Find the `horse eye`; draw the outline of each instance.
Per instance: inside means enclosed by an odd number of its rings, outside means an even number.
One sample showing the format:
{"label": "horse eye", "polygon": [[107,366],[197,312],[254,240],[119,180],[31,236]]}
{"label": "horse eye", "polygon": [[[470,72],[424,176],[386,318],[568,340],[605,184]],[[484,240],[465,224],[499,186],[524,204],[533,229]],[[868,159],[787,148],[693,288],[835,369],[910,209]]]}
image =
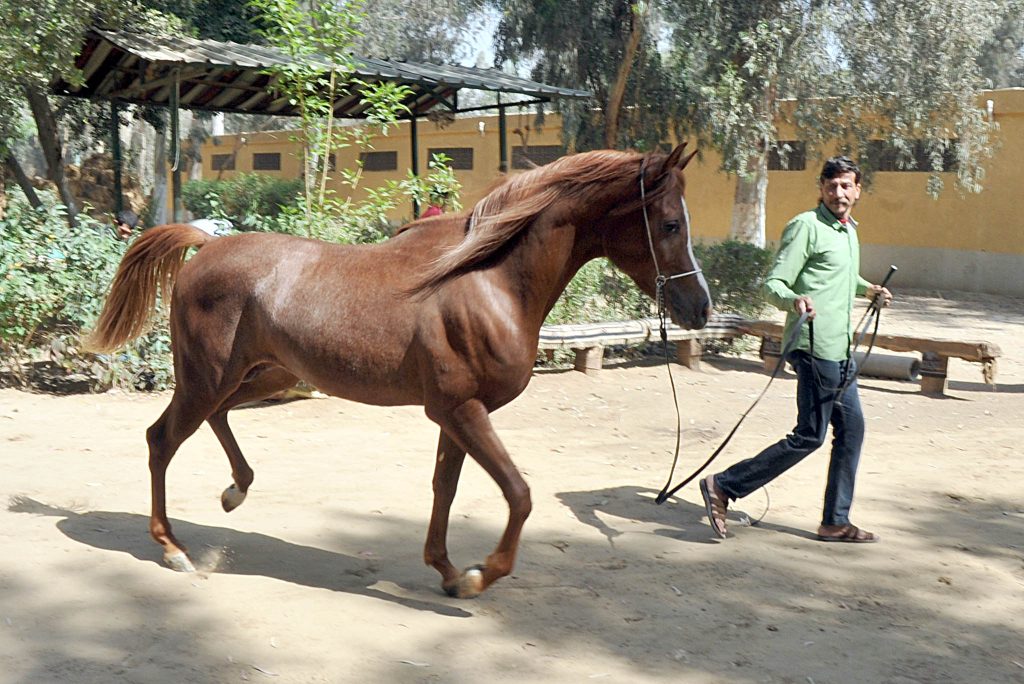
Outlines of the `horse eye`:
{"label": "horse eye", "polygon": [[680,228],[680,222],[676,220],[672,220],[670,221],[666,221],[663,225],[663,230],[670,233],[674,233],[679,232]]}

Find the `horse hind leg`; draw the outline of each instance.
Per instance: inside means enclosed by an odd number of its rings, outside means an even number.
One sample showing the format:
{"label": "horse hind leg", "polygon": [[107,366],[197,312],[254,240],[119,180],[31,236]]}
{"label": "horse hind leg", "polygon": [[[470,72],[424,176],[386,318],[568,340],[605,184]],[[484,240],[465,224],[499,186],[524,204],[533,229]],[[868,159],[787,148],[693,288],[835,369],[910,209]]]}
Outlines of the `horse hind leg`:
{"label": "horse hind leg", "polygon": [[188,556],[186,547],[178,541],[174,535],[166,513],[166,472],[171,460],[182,443],[197,430],[205,417],[198,405],[184,398],[184,393],[176,390],[169,405],[158,419],[147,431],[147,440],[149,448],[149,465],[151,477],[151,501],[150,534],[163,549],[163,561],[174,570],[191,572],[195,569]]}
{"label": "horse hind leg", "polygon": [[258,367],[248,373],[242,383],[218,408],[219,409],[206,420],[217,437],[231,464],[233,482],[222,492],[221,501],[224,512],[230,512],[243,503],[254,478],[254,473],[241,452],[228,423],[227,412],[232,408],[242,404],[268,397],[279,391],[293,386],[299,379],[281,367]]}

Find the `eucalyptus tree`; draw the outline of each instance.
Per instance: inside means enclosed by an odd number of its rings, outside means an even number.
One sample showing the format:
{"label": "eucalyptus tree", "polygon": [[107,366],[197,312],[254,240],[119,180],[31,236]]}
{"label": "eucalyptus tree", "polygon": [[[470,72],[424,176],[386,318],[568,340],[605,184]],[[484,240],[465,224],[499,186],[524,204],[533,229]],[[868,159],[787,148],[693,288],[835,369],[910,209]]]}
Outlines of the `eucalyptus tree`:
{"label": "eucalyptus tree", "polygon": [[[36,0],[27,3],[20,0],[0,0],[0,26],[4,26],[4,40],[0,42],[0,105],[0,120],[13,121],[19,119],[18,102],[27,102],[36,125],[47,168],[47,176],[55,184],[72,223],[77,212],[77,206],[64,173],[64,143],[58,119],[47,94],[47,85],[57,73],[73,81],[78,72],[74,65],[85,32],[100,16],[116,17],[124,11],[126,0],[85,0],[69,3],[59,0]],[[5,138],[0,145],[10,142],[10,129],[0,131]]]}
{"label": "eucalyptus tree", "polygon": [[370,56],[403,60],[448,63],[477,57],[470,53],[484,29],[485,19],[483,12],[486,0],[417,0],[413,3],[406,0],[365,0],[362,4],[363,15],[359,22],[359,35],[354,37],[353,47],[357,53]]}
{"label": "eucalyptus tree", "polygon": [[496,56],[498,61],[520,67],[532,64],[532,78],[557,85],[589,89],[595,95],[592,102],[555,101],[554,106],[563,116],[564,138],[570,151],[600,147],[649,147],[666,138],[668,129],[674,119],[669,77],[657,45],[657,5],[651,0],[494,0],[494,5],[502,12],[496,35]]}
{"label": "eucalyptus tree", "polygon": [[884,161],[906,168],[923,165],[929,173],[927,190],[934,195],[942,189],[941,172],[955,170],[961,190],[978,192],[989,150],[991,128],[976,100],[985,83],[978,62],[982,48],[1007,10],[1004,0],[920,0],[910,3],[894,0],[761,0],[753,2],[698,0],[665,0],[674,4],[673,63],[677,80],[687,85],[689,117],[721,153],[722,169],[737,176],[731,236],[763,246],[768,155],[775,150],[785,157],[776,123],[782,116],[790,121],[810,153],[836,147],[857,155],[869,171]]}

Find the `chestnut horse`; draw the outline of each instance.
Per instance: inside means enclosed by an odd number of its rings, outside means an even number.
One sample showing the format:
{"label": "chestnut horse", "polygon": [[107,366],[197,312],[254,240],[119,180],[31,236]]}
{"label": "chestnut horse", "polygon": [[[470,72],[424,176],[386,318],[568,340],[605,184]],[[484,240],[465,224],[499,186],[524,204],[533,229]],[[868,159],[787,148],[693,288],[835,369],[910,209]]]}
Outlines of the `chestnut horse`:
{"label": "chestnut horse", "polygon": [[[254,477],[227,423],[230,408],[266,397],[303,380],[330,395],[376,405],[424,405],[426,415],[441,427],[433,481],[434,500],[424,552],[425,562],[441,573],[443,589],[453,596],[473,597],[512,570],[522,528],[531,508],[530,491],[492,427],[489,414],[522,393],[532,375],[541,324],[568,282],[586,261],[604,256],[629,275],[647,295],[655,296],[658,281],[671,319],[684,328],[703,328],[710,313],[710,295],[692,253],[682,171],[689,159],[681,145],[669,154],[598,151],[569,156],[511,178],[477,203],[471,213],[415,221],[383,244],[346,246],[278,234],[246,234],[216,238],[188,225],[170,224],[145,231],[126,252],[91,340],[93,350],[114,350],[145,331],[159,289],[170,294],[170,316],[176,384],[169,406],[147,432],[152,490],[150,533],[163,548],[165,562],[176,570],[194,571],[185,548],[172,533],[165,506],[165,472],[178,447],[206,420],[229,456],[233,482],[221,496],[225,512],[241,504]],[[497,482],[509,506],[508,526],[484,564],[459,572],[449,559],[446,542],[449,513],[466,453]],[[197,254],[185,263],[187,250],[201,246]]]}

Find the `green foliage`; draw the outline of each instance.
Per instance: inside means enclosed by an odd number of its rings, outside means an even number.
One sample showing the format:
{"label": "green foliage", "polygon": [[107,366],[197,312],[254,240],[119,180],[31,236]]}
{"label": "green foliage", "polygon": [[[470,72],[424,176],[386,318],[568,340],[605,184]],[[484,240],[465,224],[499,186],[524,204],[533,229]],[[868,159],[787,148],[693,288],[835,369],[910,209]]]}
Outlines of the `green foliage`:
{"label": "green foliage", "polygon": [[653,315],[653,301],[637,289],[634,283],[604,258],[590,261],[581,268],[570,282],[546,319],[547,324],[593,322],[642,318]]}
{"label": "green foliage", "polygon": [[432,204],[448,211],[460,211],[462,207],[459,197],[461,186],[455,175],[454,169],[450,166],[451,158],[444,154],[434,154],[428,164],[429,171],[427,177],[417,177],[410,170],[401,185],[403,191],[412,198],[423,208]]}
{"label": "green foliage", "polygon": [[710,244],[702,243],[694,246],[695,255],[701,265],[712,296],[713,306],[716,312],[736,313],[749,318],[760,318],[769,307],[761,289],[773,263],[773,253],[752,244],[735,240],[727,240],[722,242]]}
{"label": "green foliage", "polygon": [[115,237],[111,228],[84,216],[75,229],[69,228],[64,209],[45,194],[43,207],[33,210],[19,193],[13,193],[6,217],[0,224],[0,318],[0,356],[4,361],[3,374],[20,384],[31,384],[33,369],[57,367],[61,375],[84,376],[89,387],[131,386],[143,375],[147,386],[164,388],[170,380],[169,335],[159,329],[138,341],[128,350],[116,357],[98,357],[80,352],[79,335],[95,321],[126,245]]}
{"label": "green foliage", "polygon": [[[634,0],[494,0],[502,14],[496,37],[497,61],[514,65],[532,64],[531,76],[537,81],[574,88],[585,88],[594,93],[594,101],[556,99],[551,106],[563,115],[563,133],[568,150],[575,151],[607,147],[607,128],[614,118],[618,123],[612,147],[650,149],[668,138],[669,128],[684,120],[675,115],[676,100],[670,87],[671,77],[658,49],[657,36],[650,26],[648,8],[653,3]],[[638,32],[636,51],[630,60],[630,47],[634,29]],[[620,91],[623,99],[615,98]]]}
{"label": "green foliage", "polygon": [[[586,263],[571,281],[546,319],[546,324],[593,322],[642,318],[654,315],[654,303],[636,287],[634,283],[603,258]],[[735,313],[751,318],[759,318],[768,307],[761,288],[773,262],[772,252],[744,242],[729,240],[720,243],[695,245],[694,250],[711,290],[713,304],[716,311]]]}
{"label": "green foliage", "polygon": [[229,219],[237,229],[257,229],[262,227],[268,219],[273,220],[281,214],[282,208],[293,204],[301,194],[303,185],[300,179],[283,179],[259,173],[239,174],[226,180],[202,179],[186,182],[182,188],[182,198],[185,207],[197,217],[216,217]]}

